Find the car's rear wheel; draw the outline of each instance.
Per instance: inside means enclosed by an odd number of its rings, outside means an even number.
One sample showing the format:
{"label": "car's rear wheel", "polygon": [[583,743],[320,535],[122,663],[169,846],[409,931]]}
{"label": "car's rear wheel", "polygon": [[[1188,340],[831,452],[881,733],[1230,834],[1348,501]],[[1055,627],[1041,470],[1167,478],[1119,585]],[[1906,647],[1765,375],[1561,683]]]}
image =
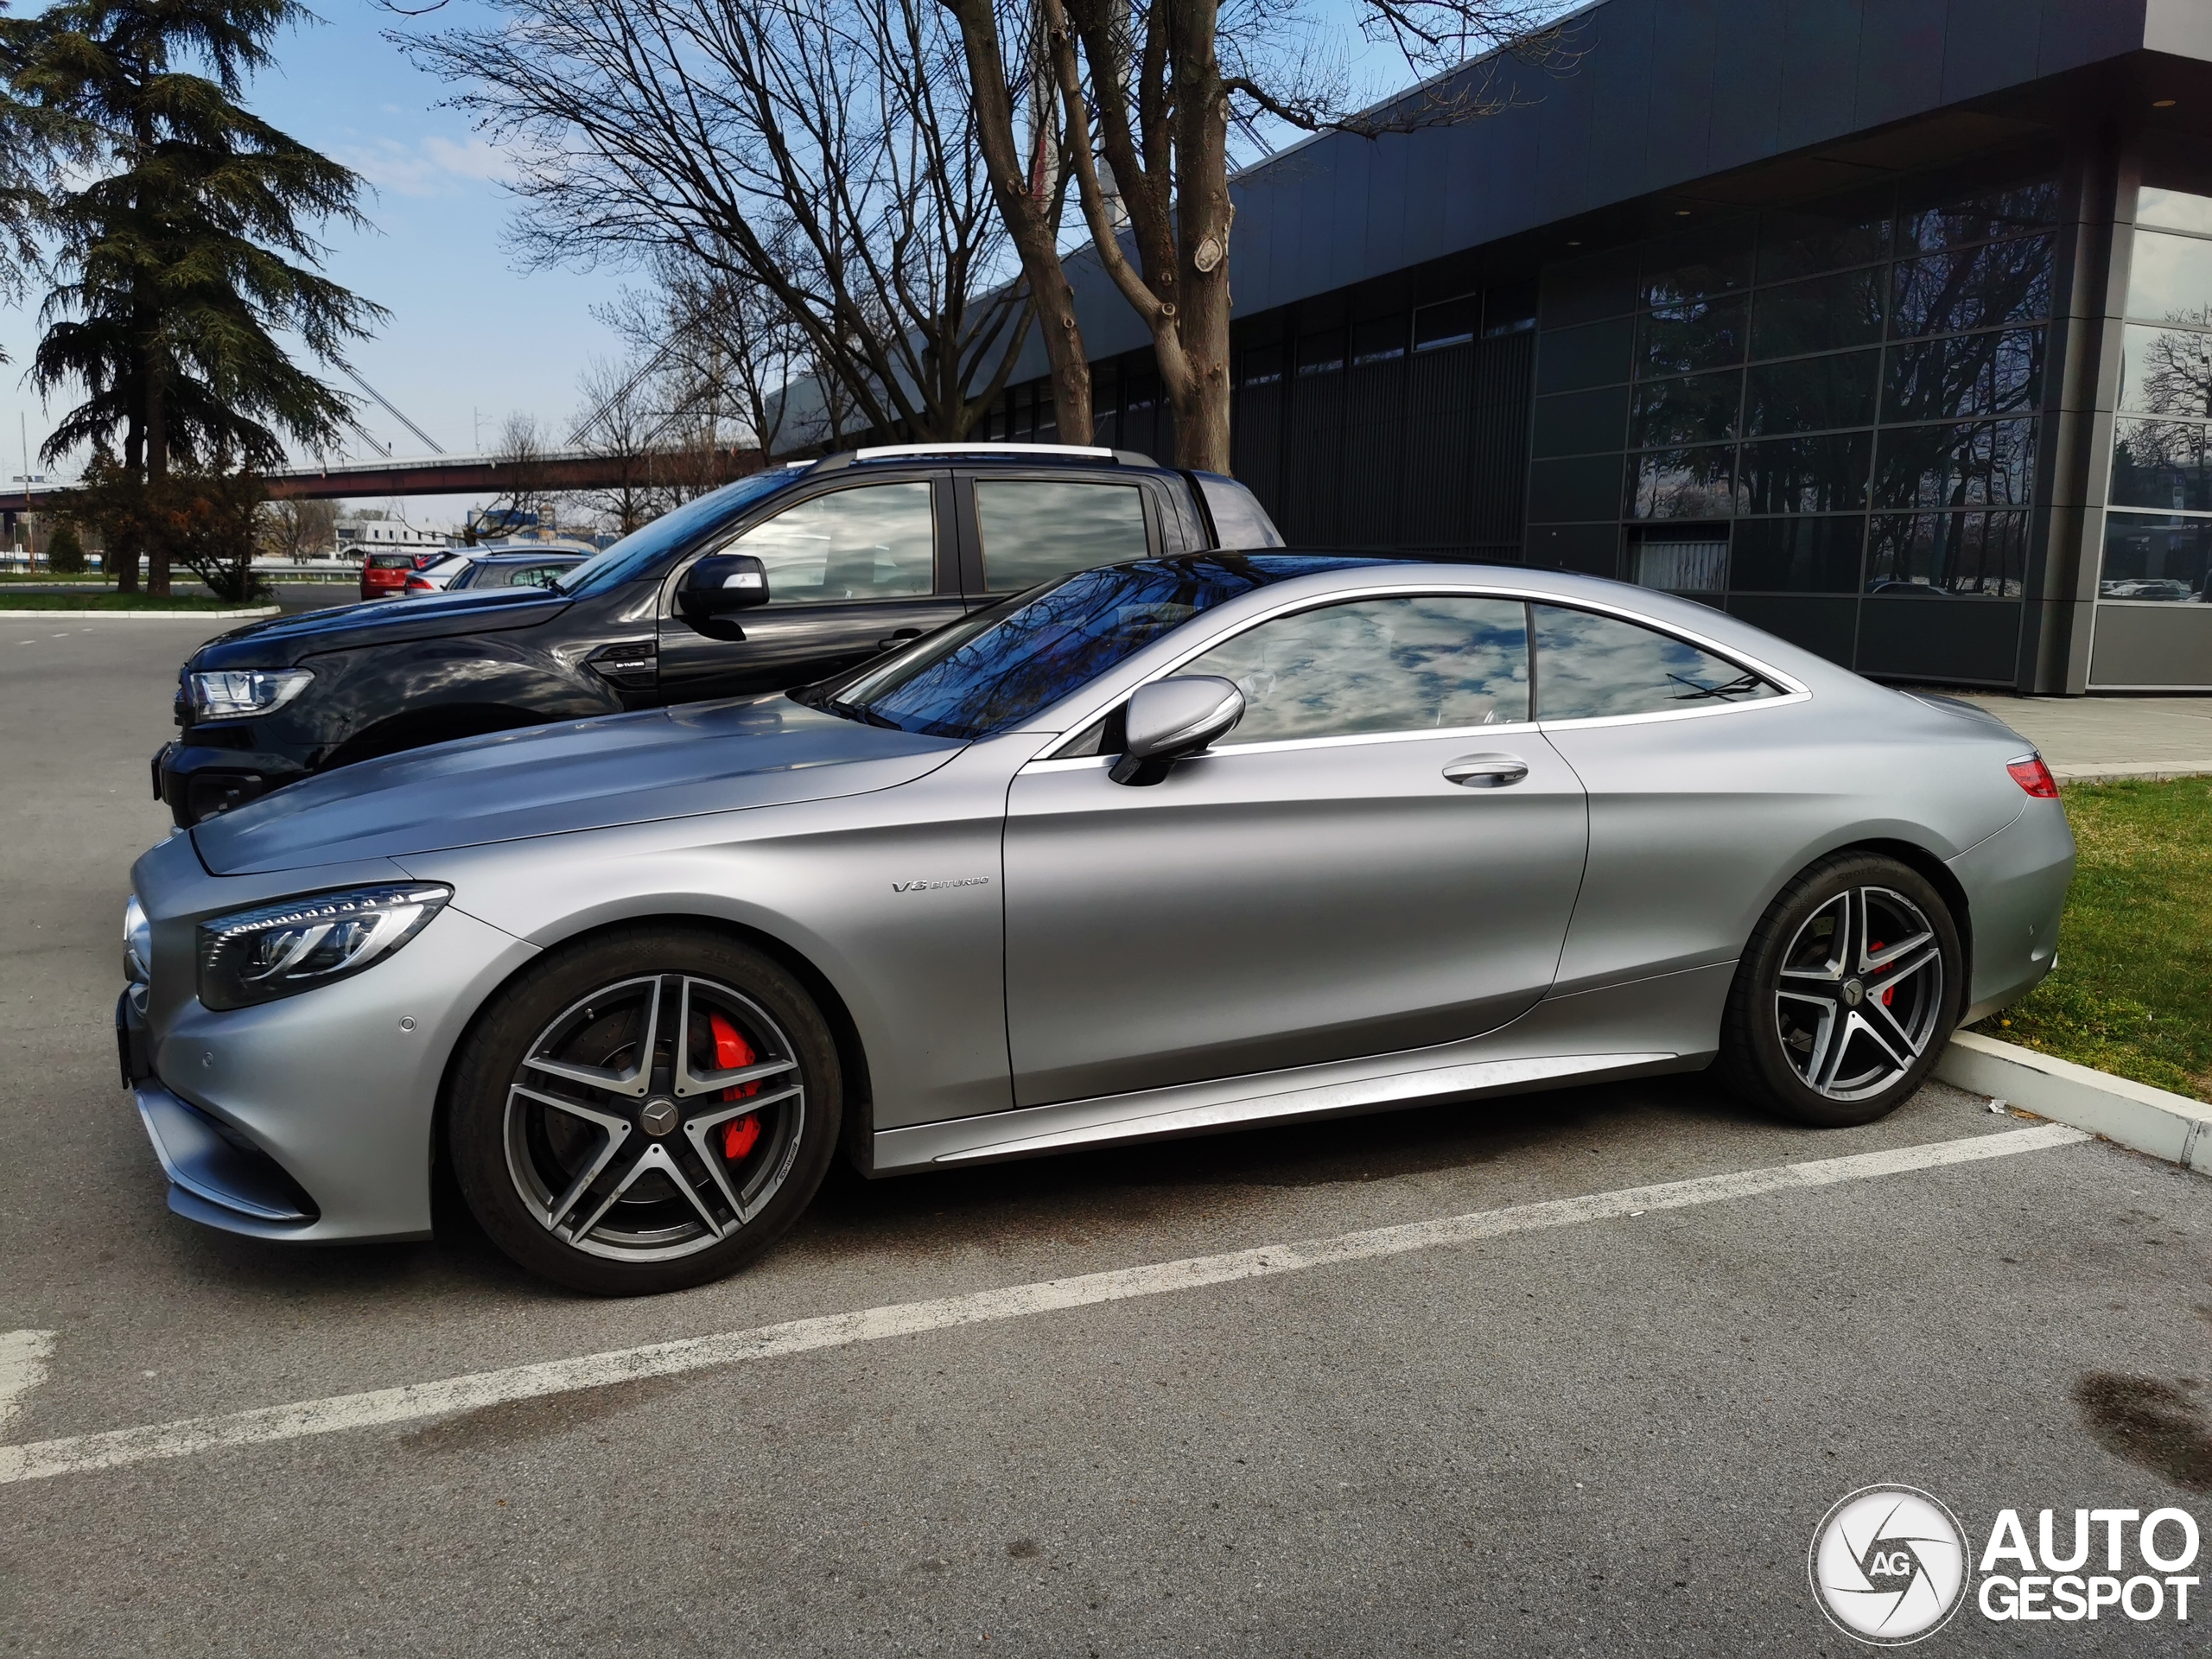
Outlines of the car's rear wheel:
{"label": "car's rear wheel", "polygon": [[448,1130],[454,1174],[471,1209],[496,1243],[523,1266],[576,1289],[601,1294],[645,1294],[707,1282],[742,1267],[790,1228],[818,1187],[837,1142],[842,1085],[835,1042],[813,1000],[782,965],[736,941],[704,931],[655,928],[616,932],[557,954],[504,992],[472,1034],[456,1071]]}
{"label": "car's rear wheel", "polygon": [[1787,885],[1763,917],[1740,962],[1724,1020],[1719,1070],[1732,1089],[1752,1103],[1797,1121],[1823,1126],[1859,1125],[1884,1116],[1922,1086],[1955,1022],[1962,980],[1962,953],[1955,920],[1942,893],[1911,868],[1882,855],[1849,852],[1820,861]]}

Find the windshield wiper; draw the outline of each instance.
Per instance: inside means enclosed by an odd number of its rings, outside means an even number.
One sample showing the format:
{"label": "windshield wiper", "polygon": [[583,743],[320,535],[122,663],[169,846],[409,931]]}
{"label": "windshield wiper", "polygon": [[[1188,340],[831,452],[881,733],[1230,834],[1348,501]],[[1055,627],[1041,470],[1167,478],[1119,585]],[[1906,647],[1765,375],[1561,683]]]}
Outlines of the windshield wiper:
{"label": "windshield wiper", "polygon": [[837,699],[828,699],[818,705],[829,712],[879,728],[903,731],[904,728],[899,723],[864,707]]}

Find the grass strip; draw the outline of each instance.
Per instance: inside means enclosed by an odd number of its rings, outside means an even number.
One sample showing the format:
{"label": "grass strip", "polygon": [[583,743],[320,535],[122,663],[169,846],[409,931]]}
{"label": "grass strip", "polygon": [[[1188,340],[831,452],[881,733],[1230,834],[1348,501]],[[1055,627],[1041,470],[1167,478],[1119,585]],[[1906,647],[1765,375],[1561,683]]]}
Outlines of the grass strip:
{"label": "grass strip", "polygon": [[2020,1003],[1975,1027],[1986,1034],[2200,1100],[2212,1101],[2212,779],[2122,780],[2065,785],[2063,798],[2079,849],[2079,864],[2061,930],[2058,969]]}

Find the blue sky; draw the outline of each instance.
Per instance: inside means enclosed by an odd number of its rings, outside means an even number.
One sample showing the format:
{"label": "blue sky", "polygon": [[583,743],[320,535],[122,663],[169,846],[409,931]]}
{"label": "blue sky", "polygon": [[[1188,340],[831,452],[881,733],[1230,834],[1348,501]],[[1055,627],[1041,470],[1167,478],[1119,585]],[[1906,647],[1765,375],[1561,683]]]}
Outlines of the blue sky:
{"label": "blue sky", "polygon": [[[531,410],[561,432],[577,409],[576,376],[591,355],[620,356],[620,344],[591,316],[593,306],[615,296],[626,279],[616,272],[518,274],[502,242],[514,205],[499,185],[501,156],[474,135],[464,116],[435,106],[443,90],[382,38],[393,19],[362,0],[318,0],[326,22],[291,30],[276,43],[277,67],[252,83],[247,101],[265,119],[357,169],[372,186],[363,200],[371,231],[331,230],[327,274],[391,312],[381,332],[351,354],[357,371],[450,452],[475,448],[474,414],[480,414],[483,442],[490,446],[509,410]],[[36,293],[28,307],[0,309],[0,444],[7,461],[0,477],[20,473],[22,430],[34,454],[67,394],[45,405],[21,378],[36,339]],[[372,404],[360,417],[374,441],[404,456],[423,447]],[[455,505],[443,500],[406,504],[416,521],[442,520]]]}

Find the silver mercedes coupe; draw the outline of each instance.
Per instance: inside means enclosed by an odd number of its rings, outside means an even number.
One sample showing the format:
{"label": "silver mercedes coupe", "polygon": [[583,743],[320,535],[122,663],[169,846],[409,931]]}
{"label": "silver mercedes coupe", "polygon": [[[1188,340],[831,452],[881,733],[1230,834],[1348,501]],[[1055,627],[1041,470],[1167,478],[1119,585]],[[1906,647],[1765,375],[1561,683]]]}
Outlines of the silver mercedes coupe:
{"label": "silver mercedes coupe", "polygon": [[[424,1236],[441,1164],[492,1236],[526,1268],[586,1292],[636,1294],[728,1274],[791,1227],[841,1147],[869,1175],[1703,1068],[1764,1109],[1815,1125],[1866,1123],[1918,1087],[1954,1027],[2018,999],[2052,968],[2074,846],[2051,775],[2027,742],[1971,704],[1888,690],[1700,604],[1611,582],[1522,569],[1303,555],[1205,553],[1081,571],[805,691],[585,720],[450,742],[320,775],[170,837],[137,863],[118,1020],[124,1067],[181,1214],[234,1233],[310,1243]],[[714,579],[766,599],[757,561],[721,554]]]}

